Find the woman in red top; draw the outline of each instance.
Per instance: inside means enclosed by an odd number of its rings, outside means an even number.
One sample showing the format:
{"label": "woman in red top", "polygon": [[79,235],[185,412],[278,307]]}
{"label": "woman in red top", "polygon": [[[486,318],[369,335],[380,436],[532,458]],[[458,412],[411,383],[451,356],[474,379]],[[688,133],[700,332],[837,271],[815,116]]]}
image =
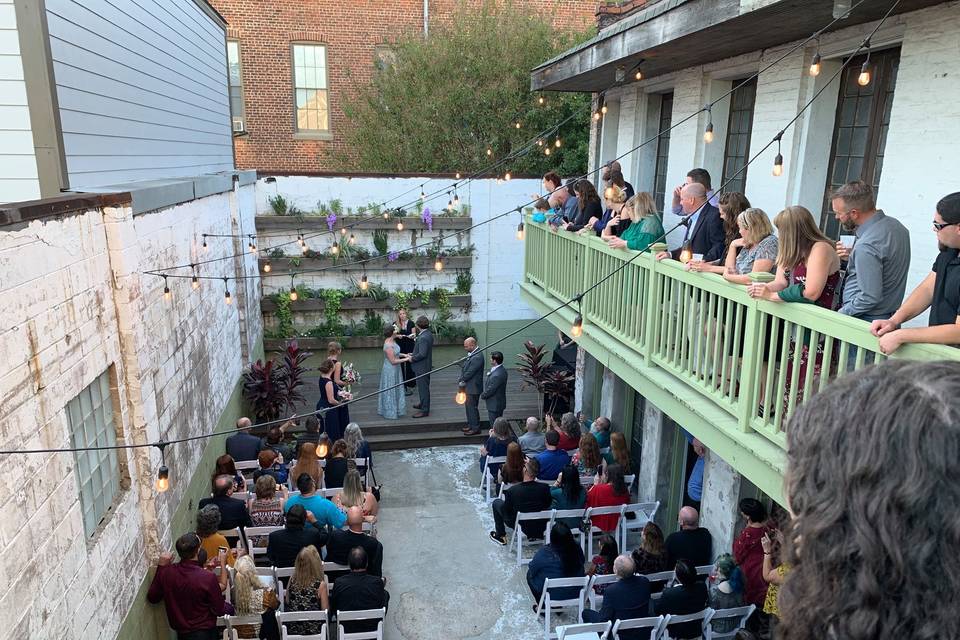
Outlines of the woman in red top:
{"label": "woman in red top", "polygon": [[569,412],[563,414],[558,431],[560,435],[559,449],[566,451],[578,449],[581,435],[580,424],[575,414]]}
{"label": "woman in red top", "polygon": [[746,520],[746,526],[733,544],[733,552],[734,558],[745,578],[744,599],[744,605],[755,604],[761,611],[766,596],[767,584],[763,576],[763,558],[762,539],[770,532],[766,525],[767,517],[767,510],[757,499],[746,498],[740,501],[739,507],[741,514]]}
{"label": "woman in red top", "polygon": [[[595,482],[588,492],[586,502],[586,507],[600,507],[621,505],[629,503],[630,495],[624,479],[624,475],[621,466],[617,464],[607,466],[599,478],[600,482]],[[620,516],[616,514],[592,516],[592,524],[605,532],[611,532],[616,530]]]}

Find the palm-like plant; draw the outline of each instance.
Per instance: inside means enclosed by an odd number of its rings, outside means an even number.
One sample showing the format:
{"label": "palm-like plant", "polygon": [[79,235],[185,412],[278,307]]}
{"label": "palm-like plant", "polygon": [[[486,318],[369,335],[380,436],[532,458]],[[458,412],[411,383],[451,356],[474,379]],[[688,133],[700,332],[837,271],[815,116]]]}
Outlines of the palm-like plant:
{"label": "palm-like plant", "polygon": [[305,369],[303,364],[311,354],[300,349],[296,340],[290,340],[280,354],[279,362],[273,359],[263,362],[259,360],[251,365],[248,371],[243,374],[243,383],[244,395],[258,421],[271,421],[296,412],[297,404],[306,401],[300,389],[304,384]]}
{"label": "palm-like plant", "polygon": [[569,396],[575,376],[567,370],[552,366],[551,362],[545,361],[547,354],[544,345],[535,346],[530,340],[524,343],[525,353],[518,354],[517,369],[523,381],[521,389],[531,386],[537,390],[541,400],[539,404],[541,421],[543,419],[544,399],[548,399],[551,413],[559,398]]}

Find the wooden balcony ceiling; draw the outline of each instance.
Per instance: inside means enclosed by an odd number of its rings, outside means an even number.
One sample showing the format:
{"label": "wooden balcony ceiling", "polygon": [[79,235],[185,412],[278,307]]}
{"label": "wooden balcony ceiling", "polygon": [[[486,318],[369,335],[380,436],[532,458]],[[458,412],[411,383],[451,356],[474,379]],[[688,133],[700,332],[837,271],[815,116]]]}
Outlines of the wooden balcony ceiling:
{"label": "wooden balcony ceiling", "polygon": [[[832,20],[833,0],[755,0],[749,3],[741,0],[664,0],[627,17],[592,39],[533,69],[531,73],[531,90],[600,92],[614,85],[616,67],[623,65],[629,70],[643,58],[643,74],[648,78],[685,68],[755,51],[806,38]],[[853,11],[849,17],[836,23],[835,30],[880,19],[892,5],[893,0],[868,0]],[[943,0],[902,0],[893,15],[900,14],[943,3]],[[751,10],[743,8],[741,4],[759,7]]]}

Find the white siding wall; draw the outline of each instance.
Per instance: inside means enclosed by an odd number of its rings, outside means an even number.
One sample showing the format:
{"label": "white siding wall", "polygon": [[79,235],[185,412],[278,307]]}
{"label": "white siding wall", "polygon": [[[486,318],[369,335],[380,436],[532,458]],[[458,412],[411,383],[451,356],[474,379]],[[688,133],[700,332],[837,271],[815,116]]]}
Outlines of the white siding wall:
{"label": "white siding wall", "polygon": [[13,0],[0,0],[0,203],[31,200],[40,197],[40,190],[26,93]]}
{"label": "white siding wall", "polygon": [[190,0],[46,0],[47,17],[70,187],[76,191],[132,181],[194,175],[233,169],[233,159],[226,68],[225,37],[223,29]]}

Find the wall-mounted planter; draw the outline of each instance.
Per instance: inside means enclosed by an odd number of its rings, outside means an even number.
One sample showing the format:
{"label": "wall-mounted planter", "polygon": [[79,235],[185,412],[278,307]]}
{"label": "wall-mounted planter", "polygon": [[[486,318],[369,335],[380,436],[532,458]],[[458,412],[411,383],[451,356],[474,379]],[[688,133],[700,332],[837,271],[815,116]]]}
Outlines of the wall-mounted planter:
{"label": "wall-mounted planter", "polygon": [[[396,301],[392,296],[386,300],[376,301],[368,297],[346,298],[341,300],[340,310],[393,310]],[[321,312],[325,310],[325,303],[323,299],[315,298],[291,301],[290,307],[292,312],[308,312],[312,311]],[[450,309],[469,307],[472,303],[471,295],[453,295],[448,297]],[[409,299],[408,309],[433,308],[437,306],[436,300],[431,299],[430,303],[424,305],[419,298]],[[263,298],[261,302],[261,312],[266,313],[274,313],[277,307],[275,302],[271,299]]]}
{"label": "wall-mounted planter", "polygon": [[[402,221],[406,230],[426,230],[427,226],[418,214],[411,212],[408,216],[397,218],[392,216],[388,218],[368,216],[343,216],[338,218],[334,228],[336,230],[343,226],[358,230],[396,230],[397,221]],[[299,229],[307,233],[328,228],[325,216],[283,216],[270,215],[255,217],[255,224],[257,231],[288,231],[295,232]],[[432,231],[454,231],[467,229],[473,225],[471,217],[445,216],[435,215],[432,219]]]}
{"label": "wall-mounted planter", "polygon": [[[343,337],[331,336],[322,338],[306,337],[296,337],[300,349],[317,353],[325,352],[328,343],[335,340],[340,342],[346,348],[352,349],[365,348],[381,348],[385,339],[379,336],[369,336]],[[287,339],[277,338],[264,338],[264,348],[267,354],[284,349],[286,345]],[[433,346],[446,346],[461,345],[464,339],[460,337],[435,337]]]}
{"label": "wall-mounted planter", "polygon": [[[434,270],[434,259],[424,256],[419,256],[412,258],[400,258],[392,263],[386,258],[380,258],[360,264],[345,264],[353,261],[340,261],[336,263],[330,258],[300,258],[297,266],[291,266],[291,260],[296,258],[287,257],[259,260],[261,271],[265,263],[269,261],[271,265],[271,274],[296,272],[302,273],[320,269],[358,271],[366,270],[367,272],[408,270]],[[444,270],[453,269],[469,269],[472,265],[473,256],[449,256],[443,258]],[[311,275],[322,275],[319,273]]]}

